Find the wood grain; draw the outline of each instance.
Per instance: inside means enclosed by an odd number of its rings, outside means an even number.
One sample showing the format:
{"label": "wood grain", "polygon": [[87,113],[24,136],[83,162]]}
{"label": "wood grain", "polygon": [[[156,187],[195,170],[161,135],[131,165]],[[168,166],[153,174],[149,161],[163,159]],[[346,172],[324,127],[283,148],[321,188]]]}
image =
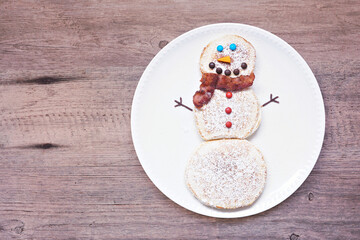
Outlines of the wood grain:
{"label": "wood grain", "polygon": [[[360,1],[278,1],[268,0],[240,2],[236,1],[113,1],[109,0],[77,1],[23,1],[1,0],[0,6],[0,239],[193,239],[360,239],[360,123]],[[293,46],[305,59],[313,70],[322,91],[326,109],[326,135],[320,158],[308,179],[294,194],[281,204],[261,214],[241,219],[215,219],[194,214],[175,204],[160,193],[147,177],[138,161],[131,139],[130,118],[132,98],[138,81],[146,66],[160,49],[177,36],[196,27],[217,22],[236,22],[254,25],[275,33]]]}

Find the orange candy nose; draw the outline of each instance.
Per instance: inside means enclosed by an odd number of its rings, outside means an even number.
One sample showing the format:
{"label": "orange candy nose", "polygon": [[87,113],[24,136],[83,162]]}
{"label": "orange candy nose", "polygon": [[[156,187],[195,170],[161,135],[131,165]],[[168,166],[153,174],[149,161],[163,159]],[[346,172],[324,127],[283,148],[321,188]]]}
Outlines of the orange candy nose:
{"label": "orange candy nose", "polygon": [[230,56],[227,56],[217,59],[218,62],[231,63],[231,59]]}

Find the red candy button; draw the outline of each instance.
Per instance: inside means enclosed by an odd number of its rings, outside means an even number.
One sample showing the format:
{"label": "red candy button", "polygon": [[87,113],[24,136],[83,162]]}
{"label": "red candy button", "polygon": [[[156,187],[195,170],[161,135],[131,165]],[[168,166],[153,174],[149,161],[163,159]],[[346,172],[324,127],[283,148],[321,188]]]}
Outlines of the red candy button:
{"label": "red candy button", "polygon": [[226,113],[229,114],[232,112],[232,109],[229,107],[228,106],[225,110]]}
{"label": "red candy button", "polygon": [[226,126],[227,128],[231,128],[232,124],[229,120],[227,123],[226,121]]}
{"label": "red candy button", "polygon": [[232,93],[231,92],[227,92],[226,95],[227,98],[231,98],[232,97]]}

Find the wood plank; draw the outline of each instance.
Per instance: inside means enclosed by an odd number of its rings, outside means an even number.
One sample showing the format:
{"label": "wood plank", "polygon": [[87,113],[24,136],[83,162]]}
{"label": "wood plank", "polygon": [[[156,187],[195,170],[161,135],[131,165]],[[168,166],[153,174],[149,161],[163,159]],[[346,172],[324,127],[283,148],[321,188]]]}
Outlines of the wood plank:
{"label": "wood plank", "polygon": [[[150,3],[146,1],[40,1],[34,2],[5,0],[0,3],[0,239],[240,239],[358,239],[360,235],[360,164],[359,112],[360,98],[360,1],[278,1],[268,0],[240,2],[236,1],[154,1]],[[274,33],[292,45],[306,60],[316,76],[323,94],[326,110],[326,129],[324,145],[318,162],[307,180],[293,195],[276,207],[258,215],[241,219],[218,219],[201,216],[184,209],[167,198],[153,185],[144,172],[138,160],[131,140],[130,123],[131,104],[138,80],[147,65],[160,49],[177,36],[196,27],[218,22],[238,22],[258,26]]]}

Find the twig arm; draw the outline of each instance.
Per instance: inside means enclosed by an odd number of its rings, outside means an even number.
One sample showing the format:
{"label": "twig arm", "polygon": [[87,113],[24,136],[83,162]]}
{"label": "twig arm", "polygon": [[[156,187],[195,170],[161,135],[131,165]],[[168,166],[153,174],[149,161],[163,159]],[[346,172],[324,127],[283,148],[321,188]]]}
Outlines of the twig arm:
{"label": "twig arm", "polygon": [[270,100],[262,105],[261,107],[263,107],[267,105],[272,102],[279,103],[279,101],[277,100],[279,97],[280,96],[276,96],[274,99],[272,96],[272,94],[270,94]]}
{"label": "twig arm", "polygon": [[182,99],[180,96],[180,101],[174,100],[175,103],[178,103],[173,107],[177,107],[181,106],[191,111],[193,111],[193,109],[191,109],[191,108],[187,106],[182,103]]}

